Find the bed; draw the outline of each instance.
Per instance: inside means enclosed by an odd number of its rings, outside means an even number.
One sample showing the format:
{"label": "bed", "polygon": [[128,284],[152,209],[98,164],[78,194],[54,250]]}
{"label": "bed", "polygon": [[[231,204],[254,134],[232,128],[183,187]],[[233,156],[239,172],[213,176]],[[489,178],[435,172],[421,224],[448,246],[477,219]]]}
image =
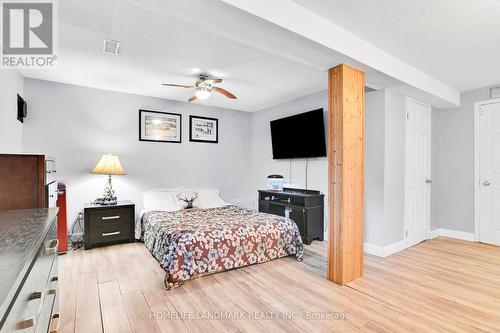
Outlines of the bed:
{"label": "bed", "polygon": [[231,205],[224,205],[216,208],[195,208],[170,211],[150,209],[144,212],[139,220],[137,225],[140,238],[150,252],[166,272],[165,285],[166,289],[172,289],[193,278],[259,263],[267,262],[274,259],[294,255],[299,262],[303,258],[303,243],[297,225],[291,219],[279,216],[267,214]]}

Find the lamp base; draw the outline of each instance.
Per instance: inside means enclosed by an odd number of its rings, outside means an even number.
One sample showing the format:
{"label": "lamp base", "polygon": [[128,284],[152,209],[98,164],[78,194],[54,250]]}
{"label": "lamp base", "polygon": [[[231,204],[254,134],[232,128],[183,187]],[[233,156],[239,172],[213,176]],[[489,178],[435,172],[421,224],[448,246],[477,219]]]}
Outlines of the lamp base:
{"label": "lamp base", "polygon": [[104,206],[109,205],[116,205],[117,203],[117,198],[104,198],[100,197],[102,198],[97,198],[93,203],[96,205],[100,205]]}
{"label": "lamp base", "polygon": [[110,174],[106,185],[103,197],[101,198],[96,199],[95,203],[97,204],[104,205],[116,205],[117,203],[117,198],[114,191],[112,187],[112,179]]}

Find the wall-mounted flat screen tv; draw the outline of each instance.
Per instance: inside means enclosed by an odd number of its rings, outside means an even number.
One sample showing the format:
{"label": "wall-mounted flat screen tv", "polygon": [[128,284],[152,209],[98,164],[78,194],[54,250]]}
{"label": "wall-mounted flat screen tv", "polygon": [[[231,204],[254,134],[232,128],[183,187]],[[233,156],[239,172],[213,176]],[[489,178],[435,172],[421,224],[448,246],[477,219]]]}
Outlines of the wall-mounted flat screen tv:
{"label": "wall-mounted flat screen tv", "polygon": [[273,159],[307,158],[310,157],[325,157],[326,153],[325,130],[324,126],[323,109],[316,110],[276,120],[270,121],[271,129],[272,146],[273,154]]}

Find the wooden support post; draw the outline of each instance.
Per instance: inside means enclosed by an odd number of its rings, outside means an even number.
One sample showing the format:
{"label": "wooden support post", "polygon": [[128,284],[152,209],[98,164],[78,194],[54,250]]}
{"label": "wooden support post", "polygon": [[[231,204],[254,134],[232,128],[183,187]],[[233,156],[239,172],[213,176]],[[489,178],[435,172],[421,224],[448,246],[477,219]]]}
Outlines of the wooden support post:
{"label": "wooden support post", "polygon": [[327,279],[342,285],[363,275],[363,253],[364,189],[364,135],[365,85],[364,72],[355,69],[343,64],[329,70],[328,74],[329,78],[328,96],[329,100],[328,121],[328,144],[329,186],[329,238]]}

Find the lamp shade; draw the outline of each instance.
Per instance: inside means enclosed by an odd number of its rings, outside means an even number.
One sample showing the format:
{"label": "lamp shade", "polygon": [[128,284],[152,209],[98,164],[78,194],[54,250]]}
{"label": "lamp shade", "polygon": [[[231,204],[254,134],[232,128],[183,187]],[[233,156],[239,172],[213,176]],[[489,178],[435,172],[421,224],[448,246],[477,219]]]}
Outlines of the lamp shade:
{"label": "lamp shade", "polygon": [[99,161],[95,167],[93,168],[92,173],[96,174],[117,175],[124,175],[126,174],[120,163],[118,156],[113,154],[104,154]]}

